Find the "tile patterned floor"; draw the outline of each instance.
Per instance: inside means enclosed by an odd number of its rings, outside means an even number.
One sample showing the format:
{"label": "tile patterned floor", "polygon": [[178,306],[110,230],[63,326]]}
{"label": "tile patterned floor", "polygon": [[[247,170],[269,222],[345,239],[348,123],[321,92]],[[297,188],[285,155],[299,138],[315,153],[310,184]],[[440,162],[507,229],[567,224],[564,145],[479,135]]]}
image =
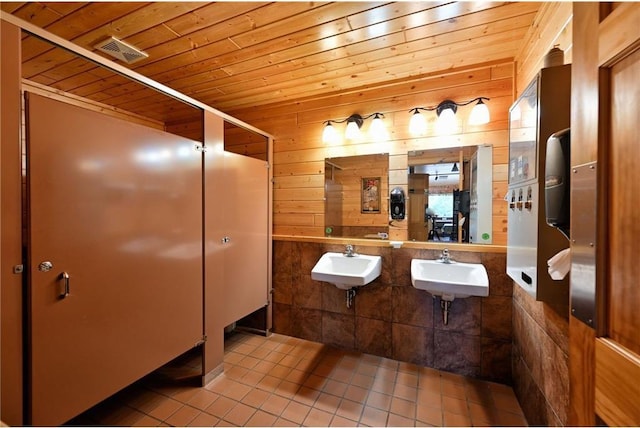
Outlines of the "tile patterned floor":
{"label": "tile patterned floor", "polygon": [[525,426],[526,422],[512,389],[504,385],[482,381],[371,355],[344,351],[313,342],[276,334],[266,337],[244,333],[235,333],[225,341],[224,373],[204,387],[197,386],[189,376],[198,370],[198,356],[186,354],[171,364],[134,384],[71,421],[70,425],[149,426]]}

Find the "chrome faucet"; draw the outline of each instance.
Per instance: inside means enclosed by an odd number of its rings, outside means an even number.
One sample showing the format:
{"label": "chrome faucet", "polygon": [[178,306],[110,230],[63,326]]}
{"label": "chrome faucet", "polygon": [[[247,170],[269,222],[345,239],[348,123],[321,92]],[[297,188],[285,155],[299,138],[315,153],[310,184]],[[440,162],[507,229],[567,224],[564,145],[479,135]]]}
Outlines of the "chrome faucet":
{"label": "chrome faucet", "polygon": [[345,248],[345,250],[344,255],[347,257],[353,257],[357,255],[355,252],[354,246],[351,244],[347,244]]}
{"label": "chrome faucet", "polygon": [[446,247],[442,252],[440,259],[442,263],[449,264],[453,262],[451,261],[449,251]]}

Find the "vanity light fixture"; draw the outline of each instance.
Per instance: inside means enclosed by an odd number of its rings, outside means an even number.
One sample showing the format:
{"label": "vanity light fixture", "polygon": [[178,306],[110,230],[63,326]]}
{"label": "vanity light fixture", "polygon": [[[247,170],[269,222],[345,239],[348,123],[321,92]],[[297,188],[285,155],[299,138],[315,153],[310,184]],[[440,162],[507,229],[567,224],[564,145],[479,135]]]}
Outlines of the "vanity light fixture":
{"label": "vanity light fixture", "polygon": [[345,138],[348,140],[358,140],[361,136],[361,132],[360,130],[363,125],[365,120],[374,117],[369,128],[369,133],[372,139],[378,141],[381,139],[386,137],[386,129],[383,121],[384,115],[377,112],[363,117],[359,114],[353,114],[347,118],[342,120],[329,120],[325,122],[322,138],[323,143],[333,144],[338,142],[339,138],[339,134],[332,124],[337,123],[347,123],[345,131]]}
{"label": "vanity light fixture", "polygon": [[469,124],[474,126],[488,123],[490,119],[489,111],[483,100],[490,100],[486,97],[478,97],[465,102],[457,102],[446,99],[436,106],[428,107],[416,107],[410,110],[413,114],[410,121],[409,128],[410,133],[415,136],[425,134],[427,129],[427,122],[421,111],[435,111],[438,117],[436,126],[439,133],[449,133],[453,131],[456,125],[456,115],[458,107],[465,106],[477,101],[470,114],[469,119]]}

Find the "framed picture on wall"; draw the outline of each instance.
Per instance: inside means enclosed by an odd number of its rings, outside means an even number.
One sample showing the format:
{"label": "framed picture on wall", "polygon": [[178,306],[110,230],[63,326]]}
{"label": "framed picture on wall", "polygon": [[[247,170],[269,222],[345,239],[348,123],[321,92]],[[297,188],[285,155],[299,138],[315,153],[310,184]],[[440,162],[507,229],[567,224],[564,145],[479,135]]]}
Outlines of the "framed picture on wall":
{"label": "framed picture on wall", "polygon": [[361,179],[361,213],[380,213],[381,198],[380,195],[380,177],[365,177]]}

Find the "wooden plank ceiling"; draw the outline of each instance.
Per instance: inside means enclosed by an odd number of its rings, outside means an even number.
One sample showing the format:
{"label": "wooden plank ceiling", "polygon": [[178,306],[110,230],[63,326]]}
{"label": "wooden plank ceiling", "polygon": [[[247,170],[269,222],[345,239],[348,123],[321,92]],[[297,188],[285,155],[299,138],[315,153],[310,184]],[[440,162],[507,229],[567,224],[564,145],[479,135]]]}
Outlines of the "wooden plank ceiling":
{"label": "wooden plank ceiling", "polygon": [[[359,90],[495,62],[514,59],[541,4],[538,2],[388,2],[278,2],[268,3],[216,2],[2,2],[2,10],[96,53],[94,45],[112,36],[145,52],[150,56],[127,67],[222,111],[231,113],[236,109],[297,101]],[[178,119],[182,114],[173,102],[165,101],[139,85],[31,36],[25,36],[23,43],[23,77],[31,81],[165,122]]]}

